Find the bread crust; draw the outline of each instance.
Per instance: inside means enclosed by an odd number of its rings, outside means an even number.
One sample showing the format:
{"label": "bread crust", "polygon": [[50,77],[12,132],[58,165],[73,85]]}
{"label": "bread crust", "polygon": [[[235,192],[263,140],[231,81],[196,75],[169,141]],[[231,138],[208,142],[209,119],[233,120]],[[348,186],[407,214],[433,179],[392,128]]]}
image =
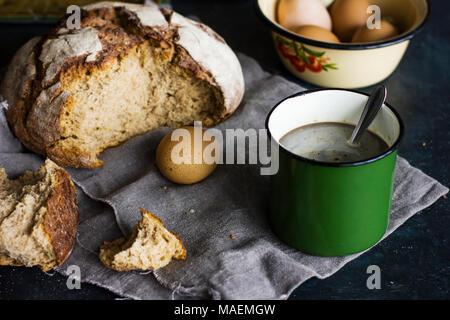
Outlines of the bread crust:
{"label": "bread crust", "polygon": [[57,265],[60,266],[69,256],[73,248],[78,225],[79,216],[78,211],[76,189],[69,175],[65,170],[61,169],[56,172],[56,182],[50,197],[47,202],[47,212],[44,218],[44,229],[49,238],[58,261]]}
{"label": "bread crust", "polygon": [[211,29],[203,24],[195,22],[167,9],[160,10],[149,6],[110,2],[104,2],[84,7],[82,11],[81,30],[69,31],[65,26],[67,16],[63,18],[52,32],[40,38],[33,38],[18,51],[9,67],[4,80],[0,87],[0,93],[7,99],[10,106],[6,113],[9,124],[16,136],[32,151],[47,156],[60,165],[70,167],[95,168],[100,166],[104,163],[76,149],[70,150],[59,148],[58,142],[65,138],[62,117],[65,112],[72,110],[74,102],[69,92],[63,89],[78,75],[109,67],[108,62],[125,57],[129,51],[146,41],[162,49],[167,56],[172,57],[174,63],[199,79],[219,90],[222,109],[217,117],[204,122],[205,127],[214,125],[226,119],[235,111],[243,97],[244,83],[241,67],[235,55],[222,38]]}

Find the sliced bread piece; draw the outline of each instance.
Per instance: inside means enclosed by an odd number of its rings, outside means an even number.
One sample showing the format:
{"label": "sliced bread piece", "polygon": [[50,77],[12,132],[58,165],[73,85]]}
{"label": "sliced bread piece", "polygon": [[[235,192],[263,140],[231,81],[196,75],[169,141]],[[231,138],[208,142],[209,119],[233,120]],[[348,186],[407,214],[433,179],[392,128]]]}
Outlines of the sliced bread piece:
{"label": "sliced bread piece", "polygon": [[119,271],[128,271],[136,269],[145,270],[155,270],[163,267],[170,263],[172,258],[185,260],[186,256],[186,250],[181,240],[177,235],[166,229],[161,220],[160,220],[151,213],[140,208],[142,215],[142,220],[134,228],[131,237],[127,240],[124,238],[120,238],[112,242],[106,242],[101,247],[99,256],[104,265],[112,269]]}
{"label": "sliced bread piece", "polygon": [[26,171],[23,176],[15,180],[9,180],[4,170],[0,168],[0,265],[10,265],[39,266],[44,272],[62,264],[70,254],[73,246],[78,223],[78,212],[76,198],[76,189],[67,172],[48,159],[38,172]]}

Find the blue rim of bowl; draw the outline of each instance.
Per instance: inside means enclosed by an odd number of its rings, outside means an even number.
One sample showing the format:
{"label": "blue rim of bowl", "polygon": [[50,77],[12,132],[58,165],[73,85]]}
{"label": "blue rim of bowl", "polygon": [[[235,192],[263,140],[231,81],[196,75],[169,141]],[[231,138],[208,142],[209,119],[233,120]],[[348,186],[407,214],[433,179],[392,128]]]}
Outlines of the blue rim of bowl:
{"label": "blue rim of bowl", "polygon": [[[295,159],[315,165],[329,167],[351,167],[363,165],[378,161],[386,157],[398,149],[399,144],[403,137],[405,129],[404,124],[397,110],[387,103],[385,101],[384,105],[388,107],[394,114],[399,124],[399,135],[393,144],[384,152],[376,156],[364,160],[351,162],[327,162],[314,160],[300,156],[288,150],[278,141],[274,140],[282,151],[291,157]],[[350,92],[362,95],[369,96],[369,94],[355,90],[334,88],[322,88],[318,89],[305,90],[287,97],[276,104],[269,112],[266,118],[265,125],[269,138],[273,139],[269,128],[269,120],[274,110],[285,101],[292,98],[323,91],[343,91]]]}
{"label": "blue rim of bowl", "polygon": [[397,37],[385,41],[369,43],[352,44],[348,43],[332,43],[315,40],[298,35],[285,29],[276,24],[263,13],[259,5],[259,1],[255,0],[255,4],[256,10],[261,19],[273,29],[284,36],[302,43],[319,47],[332,49],[351,50],[371,49],[380,48],[392,45],[411,39],[421,30],[428,19],[431,9],[429,0],[424,0],[427,5],[427,11],[424,18],[420,24],[414,29]]}

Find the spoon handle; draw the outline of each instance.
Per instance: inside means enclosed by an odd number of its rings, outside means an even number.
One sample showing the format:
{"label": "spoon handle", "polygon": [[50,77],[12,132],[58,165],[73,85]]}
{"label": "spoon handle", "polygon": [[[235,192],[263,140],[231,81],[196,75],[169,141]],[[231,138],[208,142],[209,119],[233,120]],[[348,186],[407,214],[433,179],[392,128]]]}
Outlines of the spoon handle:
{"label": "spoon handle", "polygon": [[380,85],[374,89],[367,102],[363,110],[362,114],[356,127],[355,128],[349,141],[351,145],[352,144],[357,144],[365,130],[369,127],[372,122],[381,108],[385,101],[387,93],[387,89],[384,85]]}

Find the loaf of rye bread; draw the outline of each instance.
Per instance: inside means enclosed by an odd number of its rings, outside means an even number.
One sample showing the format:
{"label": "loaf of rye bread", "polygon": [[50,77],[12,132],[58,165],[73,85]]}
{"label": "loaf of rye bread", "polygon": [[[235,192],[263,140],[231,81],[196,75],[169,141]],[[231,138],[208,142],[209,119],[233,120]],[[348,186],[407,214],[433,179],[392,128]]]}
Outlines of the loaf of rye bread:
{"label": "loaf of rye bread", "polygon": [[39,266],[44,272],[62,264],[71,253],[78,224],[78,214],[76,190],[67,172],[48,159],[38,172],[26,171],[24,175],[14,180],[8,179],[5,170],[0,168],[0,265],[12,265]]}
{"label": "loaf of rye bread", "polygon": [[208,27],[169,10],[149,6],[111,2],[103,2],[83,7],[81,14],[81,28],[73,30],[67,28],[67,17],[63,18],[58,25],[50,34],[29,40],[15,55],[0,86],[0,93],[10,104],[6,114],[11,129],[26,147],[51,159],[59,165],[73,167],[94,168],[104,165],[98,156],[104,149],[117,145],[135,136],[162,126],[176,127],[191,124],[196,120],[202,121],[204,126],[211,126],[227,118],[238,107],[244,92],[244,80],[238,59],[221,37]]}

